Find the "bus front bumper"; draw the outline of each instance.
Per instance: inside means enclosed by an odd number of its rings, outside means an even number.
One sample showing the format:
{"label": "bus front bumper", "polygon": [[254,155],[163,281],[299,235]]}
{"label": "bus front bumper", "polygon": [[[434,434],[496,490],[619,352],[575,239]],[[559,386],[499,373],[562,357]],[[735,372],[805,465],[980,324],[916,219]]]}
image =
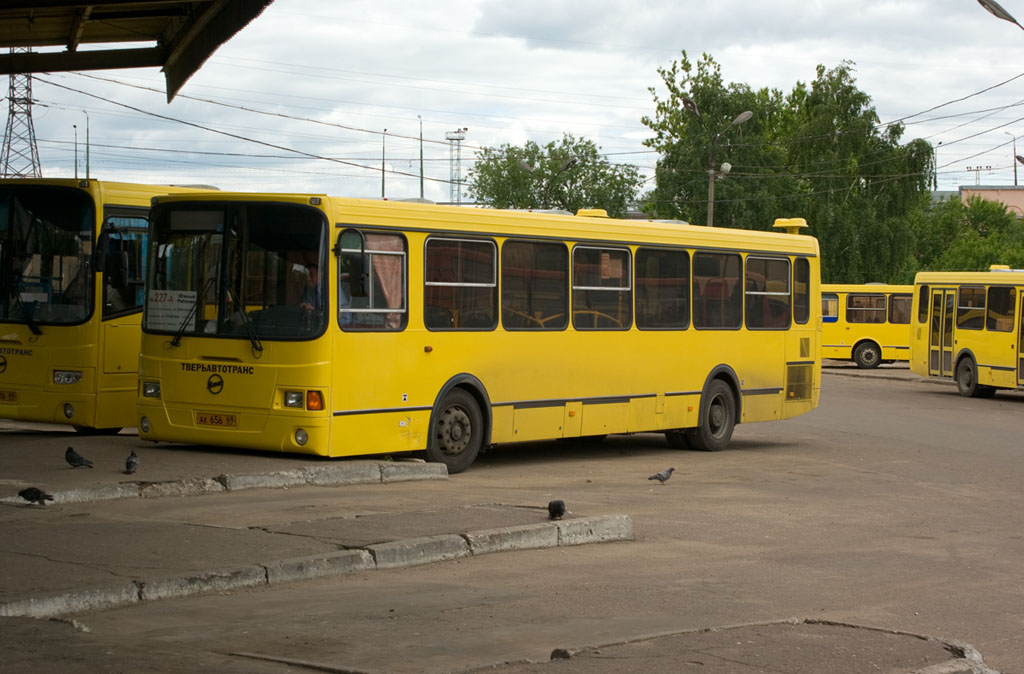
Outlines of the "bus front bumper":
{"label": "bus front bumper", "polygon": [[155,404],[141,398],[136,404],[139,438],[150,441],[208,445],[327,456],[329,419],[326,413],[289,413],[231,409],[211,410]]}

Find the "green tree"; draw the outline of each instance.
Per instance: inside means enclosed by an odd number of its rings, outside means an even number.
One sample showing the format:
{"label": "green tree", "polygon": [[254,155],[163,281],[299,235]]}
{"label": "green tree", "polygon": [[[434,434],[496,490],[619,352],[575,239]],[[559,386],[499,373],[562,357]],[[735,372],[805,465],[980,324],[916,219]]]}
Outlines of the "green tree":
{"label": "green tree", "polygon": [[[768,230],[776,217],[805,217],[821,243],[823,279],[836,282],[894,281],[914,267],[909,216],[925,208],[932,147],[918,139],[901,146],[901,124],[881,125],[868,95],[857,87],[849,61],[830,70],[818,65],[815,79],[808,84],[798,82],[787,96],[772,89],[753,90],[746,84],[724,84],[719,65],[705,53],[694,68],[683,51],[681,59],[658,71],[668,95],[661,99],[653,88],[655,116],[641,120],[655,133],[646,143],[660,153],[654,190],[647,195],[646,206],[654,216],[706,221],[708,165],[712,136],[745,109],[754,113],[749,121],[720,134],[716,160],[732,163],[732,172],[715,186],[715,225]],[[694,101],[704,121],[683,107],[684,97]]]}
{"label": "green tree", "polygon": [[469,194],[478,201],[494,208],[563,209],[574,213],[582,208],[603,208],[613,217],[625,217],[629,204],[635,203],[643,179],[635,166],[612,164],[599,154],[599,149],[592,141],[565,134],[561,140],[542,146],[530,140],[523,146],[503,145],[478,151],[476,164],[469,173]]}
{"label": "green tree", "polygon": [[[967,271],[983,271],[993,264],[1006,264],[1013,268],[1024,268],[1024,222],[1006,209],[1002,203],[975,197],[965,204],[959,197],[935,203],[911,219],[911,226],[914,234],[916,266],[920,270]],[[910,281],[912,274],[902,280]]]}

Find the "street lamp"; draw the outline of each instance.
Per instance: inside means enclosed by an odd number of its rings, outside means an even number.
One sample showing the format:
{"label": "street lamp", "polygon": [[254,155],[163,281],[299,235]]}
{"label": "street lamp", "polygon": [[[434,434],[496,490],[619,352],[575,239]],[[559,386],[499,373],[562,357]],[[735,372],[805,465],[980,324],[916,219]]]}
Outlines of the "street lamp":
{"label": "street lamp", "polygon": [[73,125],[74,133],[74,159],[75,179],[78,180],[78,148],[77,129],[77,125]]}
{"label": "street lamp", "polygon": [[424,199],[424,170],[423,147],[423,132],[422,117],[418,114],[419,124],[419,146],[420,178],[420,199]]}
{"label": "street lamp", "polygon": [[[1016,136],[1008,131],[1004,131],[1005,134],[1010,135],[1013,140],[1013,156],[1017,157],[1015,145]],[[1014,186],[1018,186],[1017,163],[1018,162],[1014,161]]]}
{"label": "street lamp", "polygon": [[978,0],[979,4],[985,9],[995,16],[1000,19],[1014,24],[1024,30],[1024,28],[1013,16],[994,0]]}
{"label": "street lamp", "polygon": [[[552,184],[557,177],[566,171],[572,168],[578,163],[578,159],[574,157],[570,157],[562,162],[560,168],[544,181],[542,188],[542,200],[541,205],[542,209],[549,209],[549,194]],[[519,161],[520,167],[532,175],[536,178],[536,168],[524,159]]]}
{"label": "street lamp", "polygon": [[381,198],[385,200],[385,145],[387,130],[385,127],[382,136],[382,152],[381,175]]}
{"label": "street lamp", "polygon": [[712,228],[713,224],[714,196],[714,184],[717,177],[726,175],[732,167],[727,163],[723,163],[720,171],[715,169],[717,140],[733,126],[737,126],[747,121],[752,117],[753,113],[749,110],[740,113],[730,122],[724,126],[716,133],[709,129],[695,102],[689,98],[683,98],[683,107],[694,115],[699,121],[702,127],[709,136],[710,140],[708,203],[707,226]]}

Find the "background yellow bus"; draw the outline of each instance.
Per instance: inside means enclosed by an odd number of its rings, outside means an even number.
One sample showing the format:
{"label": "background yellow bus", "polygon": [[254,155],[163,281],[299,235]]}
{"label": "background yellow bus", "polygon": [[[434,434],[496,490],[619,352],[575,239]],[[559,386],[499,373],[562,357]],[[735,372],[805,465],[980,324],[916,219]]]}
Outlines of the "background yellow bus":
{"label": "background yellow bus", "polygon": [[0,181],[0,418],[74,425],[78,430],[114,432],[135,423],[134,408],[137,375],[146,245],[150,199],[176,188],[68,179],[9,179]]}
{"label": "background yellow bus", "polygon": [[915,277],[914,321],[910,364],[912,371],[924,377],[954,378],[961,395],[968,397],[990,397],[999,389],[1014,389],[1024,386],[1024,327],[1020,320],[1020,300],[1024,286],[1024,270],[979,272],[920,272]]}
{"label": "background yellow bus", "polygon": [[822,358],[852,360],[861,368],[876,368],[881,362],[908,361],[910,349],[910,323],[913,286],[880,284],[822,284]]}
{"label": "background yellow bus", "polygon": [[480,448],[491,444],[645,431],[665,431],[671,444],[715,451],[727,445],[736,423],[788,418],[815,408],[820,393],[818,241],[809,236],[586,217],[302,195],[219,194],[161,198],[154,208],[137,411],[141,438],[337,456],[423,450],[454,473],[469,467]]}

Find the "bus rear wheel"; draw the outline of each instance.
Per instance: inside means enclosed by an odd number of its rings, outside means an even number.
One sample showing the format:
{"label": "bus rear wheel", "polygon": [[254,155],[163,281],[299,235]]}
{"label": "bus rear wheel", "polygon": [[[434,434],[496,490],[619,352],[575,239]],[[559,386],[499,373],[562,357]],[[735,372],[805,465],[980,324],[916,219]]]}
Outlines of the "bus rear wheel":
{"label": "bus rear wheel", "polygon": [[731,387],[720,379],[715,379],[709,386],[706,394],[702,396],[701,403],[700,423],[698,427],[687,430],[686,439],[692,448],[704,451],[718,451],[723,449],[729,444],[735,425],[736,403]]}
{"label": "bus rear wheel", "polygon": [[477,456],[482,444],[484,427],[482,414],[474,397],[465,390],[457,388],[446,394],[436,411],[431,435],[426,452],[428,461],[446,464],[449,474],[461,473],[470,466]]}
{"label": "bus rear wheel", "polygon": [[956,371],[956,380],[958,391],[962,397],[983,398],[988,398],[993,396],[995,392],[995,387],[979,385],[977,382],[977,366],[971,357],[965,357],[958,363]]}
{"label": "bus rear wheel", "polygon": [[859,368],[866,369],[877,368],[881,361],[881,356],[879,346],[872,342],[863,342],[854,349],[853,358]]}

